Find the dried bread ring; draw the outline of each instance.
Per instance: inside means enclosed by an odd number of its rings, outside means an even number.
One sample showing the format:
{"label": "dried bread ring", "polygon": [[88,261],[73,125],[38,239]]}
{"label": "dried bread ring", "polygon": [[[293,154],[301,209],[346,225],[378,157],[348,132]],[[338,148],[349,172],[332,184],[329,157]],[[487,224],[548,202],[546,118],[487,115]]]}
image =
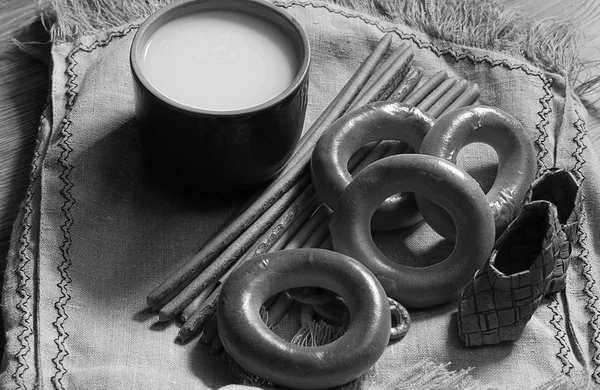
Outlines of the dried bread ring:
{"label": "dried bread ring", "polygon": [[[325,203],[335,212],[340,195],[353,178],[348,170],[348,163],[352,155],[361,147],[372,141],[395,140],[406,142],[415,150],[419,150],[422,140],[435,122],[433,118],[416,107],[398,102],[376,102],[354,110],[335,121],[319,139],[313,151],[311,162],[313,184]],[[375,213],[370,226],[375,230],[390,230],[413,225],[422,219],[415,202],[413,194],[394,195],[384,201]]]}
{"label": "dried bread ring", "polygon": [[[490,255],[494,242],[494,220],[485,196],[478,183],[461,168],[443,159],[426,155],[417,154],[390,156],[373,163],[357,174],[340,198],[330,226],[334,248],[366,265],[380,281],[389,297],[395,299],[406,307],[417,308],[430,307],[457,298],[474,273]],[[388,259],[374,243],[369,225],[369,221],[380,203],[390,195],[401,191],[411,191],[426,196],[446,210],[459,227],[454,249],[446,260],[427,267],[412,267],[396,263]]]}
{"label": "dried bread ring", "polygon": [[[460,108],[440,118],[424,138],[419,153],[436,156],[455,163],[460,150],[468,144],[475,142],[485,143],[494,149],[498,157],[498,170],[493,184],[486,195],[494,216],[497,238],[514,218],[528,191],[535,177],[537,168],[534,146],[527,138],[521,124],[513,117],[500,109],[485,106]],[[417,203],[422,214],[433,229],[445,238],[454,239],[455,235],[454,223],[443,210],[422,196],[416,195]]]}
{"label": "dried bread ring", "polygon": [[[219,334],[226,350],[238,364],[255,375],[280,385],[304,389],[327,388],[341,385],[356,379],[369,369],[382,355],[389,341],[391,325],[390,307],[383,288],[372,273],[363,265],[345,255],[328,250],[303,248],[262,254],[251,259],[235,270],[223,285],[218,304],[218,324]],[[286,289],[305,286],[323,287],[334,292],[343,298],[351,314],[351,319],[347,331],[337,340],[323,346],[311,347],[295,345],[279,337],[265,325],[259,314],[260,307],[267,298]]]}

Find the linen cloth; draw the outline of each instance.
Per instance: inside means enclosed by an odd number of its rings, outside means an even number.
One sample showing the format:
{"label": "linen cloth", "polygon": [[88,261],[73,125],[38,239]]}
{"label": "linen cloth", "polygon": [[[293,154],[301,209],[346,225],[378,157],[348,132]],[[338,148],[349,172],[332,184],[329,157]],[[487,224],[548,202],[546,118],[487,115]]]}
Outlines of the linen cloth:
{"label": "linen cloth", "polygon": [[[187,196],[177,193],[145,168],[135,120],[132,82],[128,58],[130,46],[139,22],[69,42],[53,44],[50,102],[42,115],[28,191],[14,228],[4,286],[3,309],[7,338],[0,383],[5,389],[210,389],[236,384],[226,362],[196,340],[184,345],[175,343],[178,322],[160,323],[145,304],[145,295],[210,238],[245,197]],[[584,205],[579,238],[575,244],[565,292],[543,300],[518,342],[479,348],[463,348],[456,331],[456,301],[427,310],[411,311],[412,326],[406,338],[390,345],[365,382],[363,388],[404,388],[397,380],[399,372],[426,359],[446,366],[451,371],[467,370],[480,388],[536,388],[550,382],[569,388],[600,387],[600,332],[598,320],[599,237],[594,227],[599,221],[600,160],[590,149],[586,130],[587,112],[563,76],[542,70],[524,60],[491,51],[442,42],[417,31],[375,17],[317,1],[278,0],[273,3],[295,16],[309,33],[312,54],[307,125],[311,125],[387,30],[394,33],[394,46],[408,42],[415,54],[413,65],[421,67],[427,77],[444,68],[451,75],[477,82],[481,88],[480,103],[499,107],[516,117],[523,125],[527,137],[535,144],[539,171],[556,166],[572,170],[582,186]],[[414,229],[378,235],[376,240],[390,257],[412,264],[438,260],[450,248],[424,224]],[[495,155],[488,147],[470,146],[460,161],[486,188],[493,178]]]}

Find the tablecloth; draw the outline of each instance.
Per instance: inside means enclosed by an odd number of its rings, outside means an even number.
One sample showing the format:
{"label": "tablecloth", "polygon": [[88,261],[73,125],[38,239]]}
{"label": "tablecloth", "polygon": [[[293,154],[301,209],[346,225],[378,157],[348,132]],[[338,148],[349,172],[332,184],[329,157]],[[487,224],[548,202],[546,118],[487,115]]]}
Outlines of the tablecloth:
{"label": "tablecloth", "polygon": [[[130,43],[144,16],[165,2],[103,2],[76,7],[77,2],[56,8],[61,31],[53,31],[51,87],[48,104],[41,118],[29,186],[13,231],[2,299],[7,341],[3,357],[0,384],[7,389],[51,388],[64,389],[195,389],[217,388],[238,383],[226,360],[210,355],[207,347],[195,341],[182,345],[175,343],[179,322],[160,323],[145,304],[145,295],[212,236],[248,194],[226,196],[180,194],[146,168],[135,120],[132,82],[128,59]],[[394,46],[407,42],[415,53],[413,63],[429,76],[442,69],[481,85],[480,103],[499,107],[518,118],[536,149],[538,173],[555,166],[571,170],[581,185],[584,205],[579,236],[575,244],[565,292],[545,298],[517,342],[471,349],[462,346],[456,330],[456,301],[427,310],[411,311],[413,324],[406,338],[390,346],[359,387],[385,389],[418,384],[424,388],[581,388],[600,386],[600,341],[598,291],[600,241],[594,227],[599,221],[600,160],[590,149],[586,129],[587,114],[569,81],[570,67],[552,59],[566,54],[549,40],[530,38],[531,52],[513,44],[520,33],[510,19],[484,21],[496,26],[494,37],[468,27],[482,24],[470,22],[487,15],[481,10],[494,4],[455,0],[455,31],[447,26],[442,40],[438,31],[426,31],[425,23],[401,24],[401,11],[379,10],[373,5],[393,3],[373,1],[362,7],[350,2],[339,5],[313,0],[277,0],[272,3],[296,17],[309,33],[312,54],[307,125],[312,123],[386,31],[394,32]],[[379,240],[386,253],[403,255],[407,246],[424,251],[437,246],[426,226],[413,231],[382,235]],[[481,145],[470,148],[460,162],[485,186],[494,175],[495,152]],[[414,2],[412,20],[434,18],[439,2]],[[121,15],[106,26],[94,24],[93,17],[111,21],[111,7]],[[425,375],[442,369],[445,383]],[[398,17],[393,21],[383,15]]]}

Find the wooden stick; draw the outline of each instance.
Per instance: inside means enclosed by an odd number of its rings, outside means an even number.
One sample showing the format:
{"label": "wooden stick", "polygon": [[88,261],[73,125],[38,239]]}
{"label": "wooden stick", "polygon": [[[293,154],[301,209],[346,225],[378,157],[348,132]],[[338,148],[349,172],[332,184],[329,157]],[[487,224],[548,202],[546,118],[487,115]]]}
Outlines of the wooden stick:
{"label": "wooden stick", "polygon": [[192,300],[192,302],[186,306],[181,315],[181,319],[185,322],[192,316],[195,311],[197,311],[202,304],[208,297],[214,289],[217,283],[213,283]]}
{"label": "wooden stick", "polygon": [[389,94],[391,90],[390,88],[394,88],[404,77],[408,69],[408,65],[413,57],[413,52],[409,49],[398,50],[398,52],[392,56],[393,61],[373,83],[373,85],[368,90],[364,89],[362,94],[357,97],[348,109],[350,111],[356,108],[363,106],[379,99],[387,97],[382,95]]}
{"label": "wooden stick", "polygon": [[[224,283],[233,271],[242,264],[251,258],[257,255],[268,251],[271,252],[284,248],[286,242],[282,242],[283,233],[289,233],[289,231],[296,232],[300,229],[302,225],[311,215],[321,202],[320,198],[316,197],[310,199],[310,200],[305,206],[301,207],[301,211],[297,218],[293,220],[294,222],[289,224],[290,228],[283,230],[282,234],[275,242],[271,241],[269,242],[259,241],[260,245],[265,242],[264,247],[259,251],[254,247],[247,251],[244,255],[237,259],[235,263],[219,278],[219,284]],[[268,230],[265,234],[271,234]],[[291,224],[295,225],[293,228]],[[268,308],[267,304],[264,306]],[[286,215],[281,216],[285,217]]]}
{"label": "wooden stick", "polygon": [[428,108],[428,113],[436,118],[440,116],[445,109],[447,108],[463,94],[469,85],[469,82],[463,79],[461,79],[445,94],[436,102]]}
{"label": "wooden stick", "polygon": [[474,103],[478,98],[480,94],[480,89],[477,83],[471,83],[462,94],[451,104],[443,111],[440,116],[441,116],[458,108],[468,106]]}
{"label": "wooden stick", "polygon": [[180,343],[184,343],[196,334],[199,330],[203,328],[207,320],[216,313],[219,295],[222,289],[223,284],[219,284],[215,289],[203,303],[200,307],[183,325],[179,331],[176,340]]}
{"label": "wooden stick", "polygon": [[315,213],[311,216],[297,233],[297,234],[293,236],[289,242],[285,245],[285,249],[292,249],[304,247],[306,242],[311,236],[314,232],[315,228],[314,227],[318,225],[325,220],[329,216],[329,212],[328,207],[321,203],[318,207]]}
{"label": "wooden stick", "polygon": [[407,74],[405,78],[391,94],[388,98],[388,100],[393,101],[404,101],[408,94],[412,92],[421,79],[423,74],[419,68],[411,68]]}
{"label": "wooden stick", "polygon": [[417,106],[423,111],[428,111],[429,109],[434,103],[439,102],[440,98],[447,92],[456,84],[457,80],[453,78],[450,78],[445,80],[431,93],[420,102]]}
{"label": "wooden stick", "polygon": [[238,237],[255,221],[263,214],[299,180],[305,170],[310,158],[310,152],[318,139],[329,125],[345,112],[346,107],[350,105],[358,92],[367,80],[389,46],[391,42],[391,33],[384,36],[379,42],[372,53],[367,58],[332,102],[307,133],[300,147],[290,160],[284,169],[252,205],[247,208],[237,219],[208,241],[199,252],[152,291],[147,295],[147,302],[149,306],[155,309],[162,307],[169,299],[203,270],[234,240]]}
{"label": "wooden stick", "polygon": [[[408,68],[405,66],[395,66],[399,62],[403,62],[408,63],[412,59],[413,55],[408,44],[402,44],[378,67],[359,93],[356,96],[355,101],[362,100],[368,90],[381,90],[383,86],[382,80],[391,79],[385,75],[390,72],[396,75],[400,69]],[[378,88],[377,83],[382,83]],[[402,79],[405,75],[401,75]],[[390,78],[393,80],[394,77]]]}
{"label": "wooden stick", "polygon": [[311,248],[319,248],[326,238],[330,236],[329,223],[330,223],[332,214],[330,213],[324,218],[320,221],[320,225],[313,227],[313,232],[306,241],[304,247]]}
{"label": "wooden stick", "polygon": [[230,224],[243,214],[246,209],[255,202],[266,187],[265,185],[261,185],[258,189],[248,196],[239,207],[237,207],[221,226],[217,232],[217,234],[223,230]]}
{"label": "wooden stick", "polygon": [[295,221],[302,218],[307,220],[310,215],[310,209],[314,210],[314,205],[320,202],[315,188],[309,184],[301,195],[297,197],[281,216],[263,234],[250,248],[247,254],[239,258],[249,258],[267,252],[279,238],[283,234],[284,234]]}
{"label": "wooden stick", "polygon": [[314,211],[322,202],[319,197],[315,196],[314,200],[310,204],[298,218],[291,224],[289,228],[284,231],[278,239],[279,240],[275,241],[269,251],[276,251],[284,248],[290,240],[294,237],[309,218],[310,218]]}
{"label": "wooden stick", "polygon": [[448,78],[446,71],[440,71],[433,76],[411,94],[404,100],[404,103],[416,106],[428,95],[445,80]]}

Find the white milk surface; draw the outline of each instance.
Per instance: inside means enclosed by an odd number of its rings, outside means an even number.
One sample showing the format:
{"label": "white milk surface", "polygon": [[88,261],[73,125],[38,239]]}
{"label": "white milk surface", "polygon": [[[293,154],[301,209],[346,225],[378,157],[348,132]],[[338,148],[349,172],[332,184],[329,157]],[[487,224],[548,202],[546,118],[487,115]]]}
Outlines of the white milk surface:
{"label": "white milk surface", "polygon": [[243,109],[258,105],[278,95],[290,85],[298,70],[300,61],[289,39],[275,26],[259,18],[232,11],[216,11],[194,13],[177,18],[160,27],[149,39],[141,62],[142,71],[150,83],[159,91],[168,97],[182,104],[196,108],[219,111]]}

